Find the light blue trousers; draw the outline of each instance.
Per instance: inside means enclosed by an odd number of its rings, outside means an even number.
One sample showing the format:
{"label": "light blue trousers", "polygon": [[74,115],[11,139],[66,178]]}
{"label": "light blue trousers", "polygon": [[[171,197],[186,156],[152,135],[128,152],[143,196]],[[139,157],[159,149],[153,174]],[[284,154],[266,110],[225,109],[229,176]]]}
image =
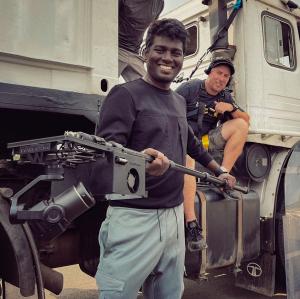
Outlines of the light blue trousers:
{"label": "light blue trousers", "polygon": [[118,207],[108,207],[106,220],[102,224],[99,235],[100,249],[100,261],[96,277],[97,283],[100,290],[100,299],[136,299],[138,291],[143,284],[143,290],[144,298],[149,299],[180,299],[183,293],[184,257],[185,253],[184,234],[183,205],[174,208],[154,210],[144,209],[137,209]]}

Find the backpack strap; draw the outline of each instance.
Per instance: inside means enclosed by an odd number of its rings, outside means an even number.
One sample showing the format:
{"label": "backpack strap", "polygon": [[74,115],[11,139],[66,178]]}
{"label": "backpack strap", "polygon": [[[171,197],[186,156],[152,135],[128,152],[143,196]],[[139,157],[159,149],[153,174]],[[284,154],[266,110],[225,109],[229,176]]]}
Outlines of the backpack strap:
{"label": "backpack strap", "polygon": [[187,119],[193,130],[195,134],[195,135],[199,136],[199,134],[201,131],[204,112],[205,106],[200,100],[199,96],[201,88],[203,88],[204,80],[194,79],[189,82],[189,97],[186,98],[187,114]]}

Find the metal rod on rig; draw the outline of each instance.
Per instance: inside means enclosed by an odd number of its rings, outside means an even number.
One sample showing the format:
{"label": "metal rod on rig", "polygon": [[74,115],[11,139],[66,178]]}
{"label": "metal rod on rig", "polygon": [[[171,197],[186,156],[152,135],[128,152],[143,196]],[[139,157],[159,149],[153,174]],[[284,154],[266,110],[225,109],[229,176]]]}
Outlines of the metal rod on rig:
{"label": "metal rod on rig", "polygon": [[[191,175],[199,178],[205,180],[207,179],[208,174],[204,172],[200,172],[183,166],[179,164],[177,164],[173,161],[170,161],[170,168],[171,168],[179,172],[181,172],[185,174]],[[215,182],[218,183],[223,181],[219,180]]]}
{"label": "metal rod on rig", "polygon": [[[226,184],[226,182],[213,176],[209,174],[204,172],[200,172],[196,170],[191,169],[175,163],[176,162],[170,161],[170,168],[174,169],[176,171],[182,172],[182,173],[191,175],[201,179],[204,181],[206,181],[215,184],[219,186],[225,186]],[[239,191],[245,194],[249,192],[248,188],[236,185],[236,186],[233,187],[234,190]]]}

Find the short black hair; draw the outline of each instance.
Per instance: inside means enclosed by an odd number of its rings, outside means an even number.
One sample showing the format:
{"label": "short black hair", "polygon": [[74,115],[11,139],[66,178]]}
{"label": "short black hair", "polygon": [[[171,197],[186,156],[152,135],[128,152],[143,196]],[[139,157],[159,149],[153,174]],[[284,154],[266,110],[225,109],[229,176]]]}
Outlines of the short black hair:
{"label": "short black hair", "polygon": [[152,23],[148,29],[146,39],[146,45],[145,50],[149,49],[153,43],[155,36],[162,36],[170,38],[171,40],[175,40],[176,39],[181,41],[183,45],[183,53],[185,53],[188,34],[183,24],[183,23],[176,19],[168,18],[164,18],[166,19],[157,20]]}

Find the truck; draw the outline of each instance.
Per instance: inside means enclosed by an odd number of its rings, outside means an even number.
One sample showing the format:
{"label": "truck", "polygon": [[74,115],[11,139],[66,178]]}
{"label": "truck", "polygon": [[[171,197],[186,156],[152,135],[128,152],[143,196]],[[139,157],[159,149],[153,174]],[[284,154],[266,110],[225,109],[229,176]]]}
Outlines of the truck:
{"label": "truck", "polygon": [[[8,283],[20,289],[20,295],[26,297],[34,295],[38,298],[44,298],[44,287],[57,294],[61,291],[63,282],[61,275],[51,270],[59,266],[78,264],[83,271],[93,276],[97,267],[99,252],[97,237],[100,225],[105,217],[107,205],[105,201],[100,202],[72,223],[70,227],[56,238],[52,238],[57,228],[45,225],[38,220],[29,221],[29,226],[21,220],[11,224],[10,211],[12,205],[11,197],[21,191],[25,193],[19,199],[26,212],[38,203],[58,196],[73,183],[66,172],[63,180],[54,180],[39,180],[28,192],[24,192],[26,186],[41,176],[56,175],[52,173],[44,173],[44,166],[40,164],[14,161],[7,144],[27,140],[34,140],[46,137],[63,136],[65,131],[80,131],[90,134],[94,134],[101,102],[110,90],[118,81],[118,2],[109,0],[59,1],[10,1],[0,0],[1,25],[0,44],[0,104],[1,124],[0,161],[1,167],[0,232],[1,246],[0,263],[1,293],[4,298],[15,298],[16,294],[10,295],[5,287]],[[73,192],[83,192],[80,196],[86,192],[77,188],[68,194],[72,197]],[[50,230],[52,236],[50,241],[49,236]]]}
{"label": "truck", "polygon": [[300,124],[299,109],[300,99],[299,94],[300,73],[298,64],[300,57],[300,9],[296,1],[274,0],[261,0],[233,1],[211,0],[205,1],[189,0],[164,16],[178,19],[184,23],[189,33],[190,37],[182,72],[174,84],[174,88],[183,81],[193,78],[205,78],[204,71],[212,59],[219,58],[231,59],[236,71],[230,87],[237,102],[250,116],[250,127],[247,141],[242,154],[236,163],[233,173],[240,184],[249,187],[250,192],[240,200],[224,200],[224,196],[218,195],[209,187],[199,184],[196,199],[196,208],[206,236],[208,248],[199,254],[186,252],[186,275],[197,280],[202,279],[213,269],[226,269],[235,276],[235,285],[272,297],[276,292],[286,292],[289,298],[299,298],[299,284],[297,277],[299,270],[299,235],[297,231],[300,194],[298,185],[300,181],[299,156]]}
{"label": "truck", "polygon": [[[95,275],[99,259],[98,232],[106,213],[107,201],[100,200],[95,202],[78,181],[87,170],[80,161],[97,158],[112,149],[102,149],[105,141],[87,137],[95,132],[101,103],[112,87],[119,82],[118,73],[118,1],[105,0],[63,1],[4,1],[0,2],[0,24],[2,29],[0,47],[0,110],[2,122],[0,148],[1,169],[0,186],[0,273],[3,297],[10,298],[5,289],[7,283],[17,286],[24,297],[35,295],[39,299],[44,298],[44,287],[57,294],[63,289],[63,279],[55,268],[79,263],[81,270],[91,276]],[[270,296],[281,290],[286,290],[289,298],[297,298],[299,265],[299,238],[296,233],[299,222],[299,202],[300,146],[299,91],[300,73],[297,64],[300,58],[300,14],[298,6],[293,1],[277,0],[244,0],[241,6],[237,1],[215,0],[206,1],[190,0],[162,17],[173,17],[182,21],[191,35],[181,78],[185,79],[195,68],[194,76],[201,78],[208,59],[199,64],[199,55],[209,48],[211,56],[225,56],[232,59],[237,71],[231,86],[237,102],[251,115],[251,125],[247,143],[234,171],[240,185],[248,186],[249,192],[233,198],[214,186],[200,180],[195,200],[195,207],[203,228],[208,248],[200,252],[186,252],[186,277],[201,282],[206,280],[211,269],[235,275],[235,285]],[[88,208],[70,216],[69,199],[85,198]],[[130,172],[129,191],[144,192],[130,179],[140,173],[142,178],[142,167]],[[57,163],[62,160],[70,166],[62,171]],[[227,27],[232,11],[236,15],[227,32]],[[120,158],[116,173],[120,173],[124,156]],[[65,204],[65,211],[57,208],[56,202]],[[120,183],[111,185],[114,191],[119,191]],[[78,135],[65,131],[84,132]]]}

